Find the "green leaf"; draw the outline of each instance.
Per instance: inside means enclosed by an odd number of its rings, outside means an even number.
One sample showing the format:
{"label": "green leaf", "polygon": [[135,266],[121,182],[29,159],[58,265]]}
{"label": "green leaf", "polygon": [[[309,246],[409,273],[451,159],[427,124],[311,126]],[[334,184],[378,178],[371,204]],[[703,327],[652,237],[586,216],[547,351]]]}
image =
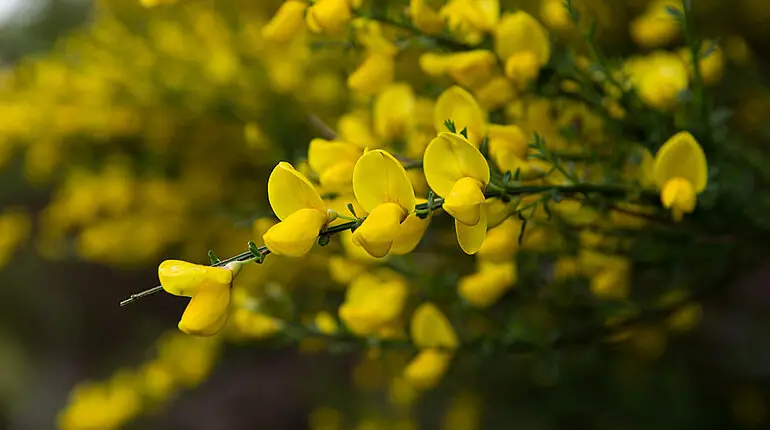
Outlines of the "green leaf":
{"label": "green leaf", "polygon": [[208,256],[212,265],[216,265],[221,263],[221,261],[215,254],[213,250],[208,250]]}
{"label": "green leaf", "polygon": [[460,132],[461,135],[467,139],[468,138],[468,134],[467,127],[464,127]]}
{"label": "green leaf", "polygon": [[444,122],[444,125],[450,132],[455,133],[457,132],[456,129],[455,123],[450,119],[446,119]]}

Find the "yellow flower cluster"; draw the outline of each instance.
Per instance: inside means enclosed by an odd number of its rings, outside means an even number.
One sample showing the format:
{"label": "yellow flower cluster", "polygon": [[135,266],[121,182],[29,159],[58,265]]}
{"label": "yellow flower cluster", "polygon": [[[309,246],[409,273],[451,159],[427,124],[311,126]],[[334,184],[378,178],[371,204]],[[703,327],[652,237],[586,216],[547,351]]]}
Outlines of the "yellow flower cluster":
{"label": "yellow flower cluster", "polygon": [[[699,39],[682,1],[650,1],[629,22],[612,19],[618,3],[546,0],[515,10],[496,0],[377,2],[354,0],[295,0],[262,2],[124,1],[100,1],[93,24],[61,40],[51,54],[21,61],[2,81],[0,163],[18,161],[29,184],[52,187],[51,199],[37,218],[36,246],[45,257],[61,258],[73,252],[82,259],[123,266],[153,261],[171,249],[196,262],[208,251],[248,250],[222,261],[211,252],[211,266],[169,259],[158,266],[159,290],[190,299],[177,327],[187,335],[165,336],[152,363],[76,389],[58,424],[66,429],[115,428],[207,375],[222,341],[252,342],[279,337],[310,353],[340,345],[368,349],[352,378],[359,389],[383,391],[405,429],[412,425],[410,409],[424,392],[438,386],[464,351],[485,348],[528,350],[545,348],[522,327],[562,334],[571,332],[558,313],[560,306],[582,305],[600,327],[597,341],[623,342],[653,358],[663,352],[667,333],[689,330],[699,321],[700,307],[685,304],[691,292],[679,284],[644,292],[654,311],[680,304],[651,329],[627,326],[645,308],[636,302],[640,270],[635,260],[636,242],[675,233],[710,235],[707,212],[714,207],[714,163],[722,161],[709,90],[722,84],[731,65],[746,64],[751,53],[741,38]],[[0,267],[29,234],[31,221],[16,211],[0,213]],[[630,57],[607,60],[595,44],[596,31],[612,32],[615,25],[645,50]],[[447,420],[478,424],[478,404],[463,394]],[[341,413],[325,408],[311,415],[312,428],[340,428]],[[748,106],[750,124],[762,124],[761,110]],[[376,417],[358,423],[363,428],[380,425]],[[595,15],[598,29],[584,22]]]}

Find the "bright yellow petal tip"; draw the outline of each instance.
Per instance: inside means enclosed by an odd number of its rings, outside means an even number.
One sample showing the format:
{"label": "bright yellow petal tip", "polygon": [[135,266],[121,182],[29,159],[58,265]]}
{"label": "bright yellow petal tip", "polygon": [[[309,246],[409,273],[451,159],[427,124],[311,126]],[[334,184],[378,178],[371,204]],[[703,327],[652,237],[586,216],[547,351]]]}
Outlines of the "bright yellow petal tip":
{"label": "bright yellow petal tip", "polygon": [[477,224],[469,226],[455,219],[455,225],[458,242],[462,250],[467,254],[472,255],[478,252],[482,247],[487,231],[487,213],[486,206],[482,204],[481,208],[479,221]]}
{"label": "bright yellow petal tip", "polygon": [[202,285],[196,294],[192,298],[183,314],[178,326],[181,331],[187,334],[199,336],[210,336],[216,334],[224,325],[227,319],[231,290],[230,284],[207,283]]}
{"label": "bright yellow petal tip", "polygon": [[478,224],[482,208],[485,198],[483,191],[483,185],[477,180],[469,177],[465,177],[455,182],[449,195],[446,196],[443,205],[444,210],[457,220],[462,223],[470,226]]}

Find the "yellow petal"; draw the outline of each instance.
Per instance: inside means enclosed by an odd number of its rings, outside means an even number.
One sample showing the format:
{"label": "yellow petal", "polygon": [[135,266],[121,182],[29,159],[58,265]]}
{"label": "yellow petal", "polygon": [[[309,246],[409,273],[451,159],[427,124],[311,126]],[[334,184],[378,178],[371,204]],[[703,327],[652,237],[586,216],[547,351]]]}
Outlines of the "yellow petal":
{"label": "yellow petal", "polygon": [[361,114],[355,113],[343,115],[339,120],[337,126],[338,133],[343,140],[354,143],[361,148],[368,148],[373,149],[379,147],[379,143],[374,136],[367,117]]}
{"label": "yellow petal", "polygon": [[418,389],[425,390],[435,387],[446,372],[452,357],[451,353],[444,352],[433,349],[427,349],[421,351],[405,368],[404,375],[409,384]]}
{"label": "yellow petal", "polygon": [[423,158],[423,168],[427,182],[431,189],[440,196],[445,197],[450,194],[455,183],[462,178],[468,177],[476,179],[485,186],[489,183],[490,175],[489,167],[483,156],[475,146],[459,134],[443,132],[431,141],[426,149]]}
{"label": "yellow petal", "polygon": [[398,236],[400,232],[400,225],[406,215],[404,208],[394,203],[384,203],[375,207],[360,226],[353,232],[353,243],[364,248],[371,256],[378,258],[384,257],[389,251],[394,241]]}
{"label": "yellow petal", "polygon": [[421,240],[430,222],[430,217],[423,219],[412,213],[401,223],[398,235],[394,240],[389,253],[396,255],[404,255],[413,251]]}
{"label": "yellow petal", "polygon": [[273,170],[268,180],[268,199],[273,211],[279,219],[283,220],[298,210],[310,208],[326,213],[326,206],[313,185],[300,173],[294,169],[292,165],[286,162],[280,162]]}
{"label": "yellow petal", "polygon": [[527,159],[528,148],[527,145],[527,137],[520,127],[513,125],[489,125],[489,154],[492,159],[503,172],[508,171],[515,173],[517,169],[522,173],[528,170]]}
{"label": "yellow petal", "polygon": [[375,133],[379,138],[388,140],[405,137],[412,128],[416,106],[416,98],[413,90],[408,84],[402,83],[394,83],[385,88],[377,97],[374,104],[373,111],[373,120]]}
{"label": "yellow petal", "polygon": [[684,213],[690,213],[694,211],[696,204],[697,197],[693,186],[688,180],[681,178],[674,178],[667,181],[664,185],[661,194],[661,200],[665,208],[671,208],[675,221],[680,221]]}
{"label": "yellow petal", "polygon": [[446,130],[445,121],[450,120],[454,122],[456,129],[458,133],[466,128],[468,135],[468,140],[476,146],[480,144],[486,133],[486,113],[483,112],[475,99],[469,92],[458,86],[453,86],[443,92],[437,99],[434,112],[434,125],[436,130],[441,131]]}
{"label": "yellow petal", "polygon": [[485,204],[487,213],[488,227],[493,228],[499,225],[507,219],[510,215],[512,210],[511,203],[507,203],[497,198],[487,198]]}
{"label": "yellow petal", "polygon": [[498,301],[508,289],[512,287],[516,279],[516,267],[514,263],[509,261],[501,264],[488,264],[480,271],[471,275],[461,278],[458,284],[458,293],[473,306],[479,308],[486,308],[492,305]]}
{"label": "yellow petal", "polygon": [[166,260],[161,263],[158,269],[158,273],[161,284],[164,290],[174,295],[192,297],[199,289],[204,284],[230,285],[232,281],[233,277],[231,270],[223,267],[212,267],[200,265],[178,260]]}
{"label": "yellow petal", "polygon": [[283,255],[291,257],[297,257],[302,256],[309,252],[316,240],[320,231],[327,222],[328,217],[326,212],[321,212],[315,209],[301,209],[291,215],[279,223],[270,228],[263,236],[264,243],[271,252],[279,255]]}
{"label": "yellow petal", "polygon": [[466,225],[456,219],[455,220],[456,233],[457,235],[459,245],[466,254],[472,255],[479,251],[486,236],[487,226],[487,219],[486,208],[483,204],[481,208],[479,221],[476,225],[470,226]]}
{"label": "yellow petal", "polygon": [[424,33],[429,34],[436,34],[441,32],[444,27],[444,20],[439,16],[437,11],[434,10],[429,6],[425,4],[425,0],[411,0],[409,7],[409,15],[414,26]]}
{"label": "yellow petal", "polygon": [[551,52],[549,39],[547,31],[535,18],[523,11],[518,11],[503,17],[495,31],[495,49],[500,59],[504,61],[514,54],[521,52],[529,52],[533,54],[536,61],[539,66],[543,66],[549,61]]}
{"label": "yellow petal", "polygon": [[193,297],[189,303],[177,327],[183,332],[187,334],[201,336],[210,336],[216,334],[225,324],[227,317],[230,298],[230,285],[208,283],[203,285]]}
{"label": "yellow petal", "polygon": [[414,345],[421,349],[431,348],[456,349],[459,345],[459,341],[455,332],[449,321],[439,309],[431,303],[427,302],[420,305],[414,312],[412,316],[410,328],[411,338]]}
{"label": "yellow petal", "polygon": [[353,172],[353,191],[360,205],[369,212],[379,205],[386,203],[396,203],[408,212],[413,212],[415,204],[415,194],[403,165],[386,151],[377,149],[365,153],[357,162]]}
{"label": "yellow petal", "polygon": [[521,222],[515,219],[509,218],[496,227],[489,229],[482,245],[478,252],[477,256],[487,261],[499,263],[511,261],[518,247],[518,237],[521,227]]}
{"label": "yellow petal", "polygon": [[302,30],[305,10],[308,5],[303,1],[289,0],[284,2],[270,21],[262,28],[262,36],[266,41],[274,43],[285,43],[289,41],[298,33]]}
{"label": "yellow petal", "polygon": [[696,193],[702,192],[707,185],[708,173],[708,165],[702,148],[690,132],[682,131],[670,138],[658,151],[655,157],[653,170],[656,183],[660,188],[672,178],[683,178],[691,183]]}
{"label": "yellow petal", "polygon": [[[307,10],[307,18],[312,20],[314,24],[313,27],[318,27],[321,31],[334,34],[341,32],[344,27],[352,18],[352,14],[350,6],[347,0],[318,0]],[[309,26],[312,31],[314,29]]]}
{"label": "yellow petal", "polygon": [[329,141],[324,139],[316,138],[311,141],[308,150],[308,162],[310,166],[316,173],[321,174],[328,169],[342,161],[348,161],[355,163],[362,153],[362,149],[355,144],[339,140]]}
{"label": "yellow petal", "polygon": [[371,95],[379,93],[389,84],[393,81],[395,73],[395,61],[394,56],[386,53],[371,53],[366,57],[364,61],[348,78],[347,83],[349,88],[354,91],[364,95]]}
{"label": "yellow petal", "polygon": [[481,183],[478,180],[468,177],[456,181],[449,195],[445,197],[443,205],[444,210],[457,220],[466,225],[474,225],[478,223],[480,218],[481,207],[485,201],[485,197],[483,192]]}

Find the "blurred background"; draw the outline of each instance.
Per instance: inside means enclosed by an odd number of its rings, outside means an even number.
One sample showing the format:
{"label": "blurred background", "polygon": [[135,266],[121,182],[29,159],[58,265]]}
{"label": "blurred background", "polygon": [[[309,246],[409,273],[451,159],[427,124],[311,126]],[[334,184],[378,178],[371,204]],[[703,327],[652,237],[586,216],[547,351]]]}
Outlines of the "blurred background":
{"label": "blurred background", "polygon": [[[156,355],[156,341],[175,328],[186,301],[161,294],[124,309],[117,306],[125,296],[157,284],[157,263],[165,258],[184,258],[203,263],[208,249],[216,249],[221,258],[238,253],[260,228],[252,221],[270,214],[265,205],[265,180],[275,161],[295,158],[319,132],[299,106],[312,106],[313,112],[333,119],[345,108],[344,78],[354,66],[348,57],[320,55],[309,64],[305,48],[277,53],[260,44],[257,35],[280,1],[191,1],[177,9],[146,9],[136,0],[0,0],[0,409],[0,429],[53,429],[75,386],[84,381],[109,379],[119,368],[137,366]],[[471,374],[459,372],[421,400],[417,415],[425,428],[474,429],[620,428],[629,429],[687,429],[768,428],[770,380],[770,269],[744,274],[725,293],[703,304],[703,320],[696,330],[672,340],[653,330],[626,349],[591,348],[555,365],[545,362],[534,376],[517,358],[471,357],[456,364],[462,369],[487,360]],[[237,343],[227,345],[203,383],[175,393],[124,427],[136,429],[332,429],[337,416],[329,409],[384,414],[377,394],[366,395],[371,362],[354,353],[335,355]],[[741,126],[760,141],[768,141],[770,102],[763,72],[770,25],[770,1],[692,0],[710,35],[741,34],[755,56],[754,81],[729,83]],[[600,8],[601,43],[615,56],[633,51],[626,24],[647,2],[632,1]],[[475,425],[475,410],[484,417]],[[517,2],[536,9],[536,2]],[[354,419],[343,428],[357,428]]]}

